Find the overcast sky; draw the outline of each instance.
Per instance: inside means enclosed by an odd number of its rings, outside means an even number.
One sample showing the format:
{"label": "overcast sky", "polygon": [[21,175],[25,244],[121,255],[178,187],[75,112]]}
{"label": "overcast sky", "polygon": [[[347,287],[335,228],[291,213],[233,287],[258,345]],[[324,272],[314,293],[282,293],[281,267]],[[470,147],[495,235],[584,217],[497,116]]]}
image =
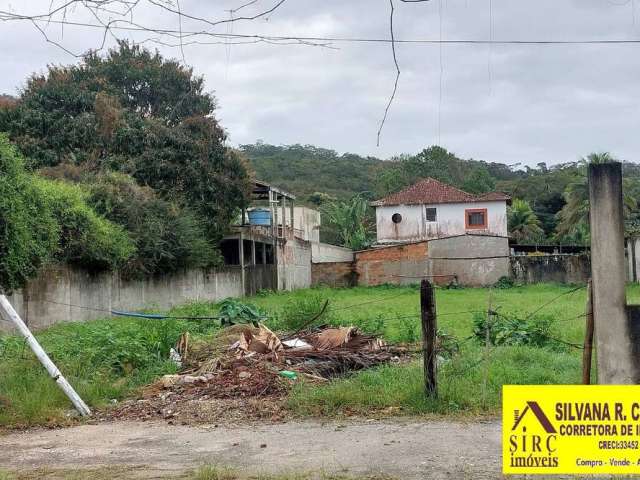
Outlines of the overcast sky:
{"label": "overcast sky", "polygon": [[[396,47],[402,75],[378,148],[375,136],[396,76],[389,43],[333,43],[330,48],[301,45],[184,45],[184,59],[205,79],[207,89],[216,95],[219,105],[217,115],[228,132],[230,144],[252,143],[259,139],[272,144],[308,143],[336,150],[386,158],[396,154],[416,152],[437,142],[462,157],[534,165],[539,162],[556,163],[572,161],[593,151],[609,151],[624,160],[640,161],[640,44],[590,45],[468,45],[400,44]],[[640,40],[640,0],[434,0],[418,3],[396,3],[396,39],[489,40]],[[289,36],[389,38],[389,0],[288,0],[267,17],[209,28],[211,32]],[[0,22],[0,93],[16,94],[30,73],[44,70],[49,63],[73,63],[77,60],[57,46],[48,43],[30,21]],[[75,53],[100,45],[102,33],[99,29],[40,23],[50,37]],[[181,11],[215,20],[229,17],[227,10],[246,4],[248,0],[180,0]],[[134,13],[134,22],[178,30],[178,18],[142,0]],[[0,10],[31,14],[48,12],[51,0],[0,1]],[[276,4],[277,0],[259,0],[235,15],[254,15]],[[82,7],[65,12],[67,20],[97,23]],[[119,37],[140,40],[153,36],[170,42],[165,36],[118,31]],[[183,19],[183,31],[200,31],[208,27],[204,23]],[[182,58],[179,48],[147,44],[168,56]]]}

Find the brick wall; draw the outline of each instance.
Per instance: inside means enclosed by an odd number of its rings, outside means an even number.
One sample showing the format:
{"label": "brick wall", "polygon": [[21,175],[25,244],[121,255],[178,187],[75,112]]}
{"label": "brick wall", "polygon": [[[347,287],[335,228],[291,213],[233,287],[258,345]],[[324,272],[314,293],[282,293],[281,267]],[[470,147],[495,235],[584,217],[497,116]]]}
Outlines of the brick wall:
{"label": "brick wall", "polygon": [[358,275],[360,285],[378,285],[386,283],[403,284],[420,282],[418,276],[429,274],[428,259],[428,242],[417,243],[377,248],[356,253],[356,271]]}
{"label": "brick wall", "polygon": [[312,285],[325,285],[333,287],[352,287],[358,284],[356,271],[354,262],[329,262],[325,263],[312,264],[311,268],[312,280]]}

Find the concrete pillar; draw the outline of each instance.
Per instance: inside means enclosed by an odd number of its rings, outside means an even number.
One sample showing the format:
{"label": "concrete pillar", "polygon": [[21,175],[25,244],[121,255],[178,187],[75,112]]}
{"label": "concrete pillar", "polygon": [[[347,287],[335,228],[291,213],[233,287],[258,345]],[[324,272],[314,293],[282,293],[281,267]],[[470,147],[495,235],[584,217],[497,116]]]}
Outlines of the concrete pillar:
{"label": "concrete pillar", "polygon": [[635,383],[636,378],[634,358],[626,306],[625,282],[626,278],[626,267],[625,263],[622,192],[622,172],[620,163],[607,163],[603,164],[590,164],[588,168],[590,209],[591,245],[591,259],[593,294],[593,306],[596,336],[598,371],[598,384],[628,384]]}
{"label": "concrete pillar", "polygon": [[241,228],[238,241],[239,243],[239,261],[241,272],[241,279],[243,296],[246,295],[246,276],[244,260],[244,238],[243,233]]}
{"label": "concrete pillar", "polygon": [[256,244],[255,240],[252,239],[251,244],[251,256],[252,258],[251,263],[252,265],[256,265],[257,264],[256,259]]}
{"label": "concrete pillar", "polygon": [[282,218],[282,238],[287,238],[286,231],[287,227],[286,210],[286,197],[283,196],[281,200]]}
{"label": "concrete pillar", "polygon": [[629,258],[630,268],[629,277],[631,281],[636,282],[640,282],[640,237],[631,237],[628,239],[627,250],[627,254]]}

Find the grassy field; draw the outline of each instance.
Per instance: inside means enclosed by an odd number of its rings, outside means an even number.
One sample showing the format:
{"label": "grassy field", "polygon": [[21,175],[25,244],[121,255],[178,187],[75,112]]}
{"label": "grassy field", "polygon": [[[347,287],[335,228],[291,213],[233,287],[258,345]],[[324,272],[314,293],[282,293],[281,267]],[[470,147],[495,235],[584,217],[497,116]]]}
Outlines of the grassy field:
{"label": "grassy field", "polygon": [[[575,286],[535,285],[503,289],[437,289],[438,330],[458,339],[459,352],[446,359],[439,369],[439,399],[428,402],[422,394],[421,367],[419,363],[386,366],[357,374],[321,387],[299,384],[290,395],[289,408],[301,415],[369,414],[372,410],[411,414],[495,414],[499,411],[500,389],[503,384],[579,383],[581,373],[581,351],[559,341],[580,344],[583,339],[586,290]],[[219,328],[216,321],[148,320],[125,318],[113,318],[83,323],[60,324],[36,334],[44,347],[83,397],[91,406],[101,406],[130,394],[134,389],[176,369],[167,359],[168,351],[182,332],[189,331],[195,336],[209,334]],[[329,300],[322,322],[338,325],[356,325],[366,331],[382,333],[390,342],[412,342],[419,339],[419,292],[417,287],[383,287],[339,289],[319,288],[298,291],[261,294],[247,300],[262,309],[268,317],[266,323],[275,330],[289,330],[312,316]],[[69,404],[32,355],[20,338],[0,335],[0,425],[30,425],[64,421]],[[473,335],[474,323],[485,319],[490,297],[492,306],[511,329],[510,334],[521,335],[524,341],[511,342],[485,350],[482,339]],[[174,308],[171,313],[177,315],[204,316],[216,314],[219,306],[213,303],[195,302]],[[629,286],[629,301],[640,301],[640,286]],[[545,336],[537,335],[539,327]]]}

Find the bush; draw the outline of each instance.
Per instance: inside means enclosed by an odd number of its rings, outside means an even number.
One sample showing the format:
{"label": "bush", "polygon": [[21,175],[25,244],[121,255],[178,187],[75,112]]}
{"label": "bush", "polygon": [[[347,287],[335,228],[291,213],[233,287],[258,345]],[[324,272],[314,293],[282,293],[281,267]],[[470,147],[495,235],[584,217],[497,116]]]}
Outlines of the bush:
{"label": "bush", "polygon": [[[536,315],[530,318],[523,318],[512,314],[507,316],[505,315],[494,316],[489,325],[489,335],[491,344],[496,345],[527,345],[539,347],[545,346],[550,344],[557,345],[552,338],[552,326],[554,319],[551,315]],[[474,328],[474,334],[479,341],[486,342],[487,316],[483,313],[475,313],[473,318]]]}
{"label": "bush", "polygon": [[291,331],[296,331],[304,327],[308,327],[321,323],[330,324],[335,323],[335,316],[328,305],[325,309],[327,299],[318,294],[307,294],[303,296],[289,300],[281,310],[279,318],[284,328]]}
{"label": "bush", "polygon": [[268,315],[266,312],[252,304],[243,302],[233,298],[227,298],[219,303],[219,315],[221,319],[221,324],[225,325],[226,324],[251,323],[257,327],[259,322],[264,322]]}
{"label": "bush", "polygon": [[493,286],[494,288],[503,289],[513,288],[516,285],[513,279],[507,276],[503,276],[498,279],[498,280]]}
{"label": "bush", "polygon": [[23,160],[10,144],[4,135],[0,135],[0,288],[10,291],[20,287],[31,277],[35,275],[38,269],[51,258],[56,249],[59,237],[59,230],[51,209],[46,199],[34,182],[34,177],[26,173]]}
{"label": "bush", "polygon": [[59,224],[60,234],[59,246],[56,258],[60,261],[96,270],[119,268],[135,253],[135,245],[123,228],[98,215],[86,202],[88,192],[80,186],[64,182],[37,178],[34,183]]}
{"label": "bush", "polygon": [[126,275],[133,277],[143,275],[170,272],[185,268],[204,267],[216,264],[220,261],[219,254],[206,237],[205,230],[194,213],[157,197],[152,189],[137,185],[134,179],[127,175],[112,172],[98,177],[90,187],[91,192],[88,200],[97,212],[126,229],[136,245],[136,254],[127,263],[124,270]]}

